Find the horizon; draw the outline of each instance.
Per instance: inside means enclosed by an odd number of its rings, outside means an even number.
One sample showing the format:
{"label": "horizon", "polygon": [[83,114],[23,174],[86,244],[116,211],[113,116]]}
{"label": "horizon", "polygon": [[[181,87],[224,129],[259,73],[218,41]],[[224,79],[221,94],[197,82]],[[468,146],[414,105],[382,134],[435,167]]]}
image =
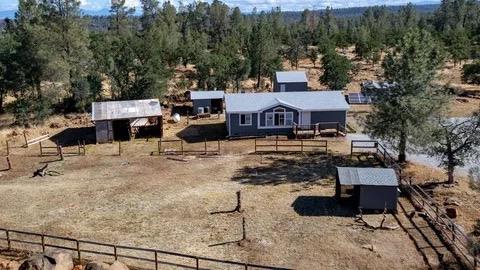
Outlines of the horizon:
{"label": "horizon", "polygon": [[[251,13],[255,8],[259,11],[267,11],[278,7],[283,11],[290,12],[302,11],[306,9],[313,10],[322,10],[328,7],[335,9],[358,8],[374,6],[402,6],[411,3],[415,5],[422,5],[439,4],[441,0],[413,0],[409,1],[399,0],[393,0],[389,1],[381,0],[362,0],[353,2],[340,0],[329,0],[320,2],[315,0],[302,1],[301,5],[296,0],[227,0],[221,1],[231,7],[239,7],[243,13]],[[110,9],[110,0],[81,0],[81,9],[84,15],[95,15],[96,13],[103,12]],[[13,17],[18,8],[18,0],[5,0],[0,5],[0,14],[3,14],[2,17]],[[140,0],[126,0],[126,6],[135,8],[137,13],[140,13]],[[194,1],[172,1],[177,8],[181,3],[186,6]],[[159,1],[161,4],[166,1]],[[204,1],[210,3],[213,1]]]}

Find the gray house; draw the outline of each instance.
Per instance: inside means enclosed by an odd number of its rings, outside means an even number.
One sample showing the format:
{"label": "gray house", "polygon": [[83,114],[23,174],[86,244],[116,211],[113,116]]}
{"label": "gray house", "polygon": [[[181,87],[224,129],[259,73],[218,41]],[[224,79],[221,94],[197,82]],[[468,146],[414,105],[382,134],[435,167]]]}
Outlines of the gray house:
{"label": "gray house", "polygon": [[291,92],[308,91],[308,80],[305,71],[284,71],[280,72],[275,72],[273,92]]}
{"label": "gray house", "polygon": [[141,132],[160,137],[162,136],[162,113],[160,103],[158,99],[149,99],[145,100],[114,101],[104,102],[92,102],[92,121],[94,122],[96,130],[96,139],[97,143],[105,143],[114,141],[127,140]]}
{"label": "gray house", "polygon": [[229,137],[265,136],[266,135],[288,135],[293,134],[294,129],[298,127],[317,130],[323,128],[329,128],[340,126],[345,127],[347,111],[349,107],[340,91],[319,91],[315,92],[284,92],[262,93],[225,94],[226,116],[226,123]]}
{"label": "gray house", "polygon": [[394,170],[389,168],[364,168],[342,167],[337,167],[336,186],[336,198],[339,200],[351,198],[358,207],[369,210],[382,210],[384,209],[396,211],[398,198],[398,183],[397,176]]}
{"label": "gray house", "polygon": [[193,114],[213,113],[222,112],[223,110],[223,105],[224,91],[190,91],[190,98],[193,104]]}

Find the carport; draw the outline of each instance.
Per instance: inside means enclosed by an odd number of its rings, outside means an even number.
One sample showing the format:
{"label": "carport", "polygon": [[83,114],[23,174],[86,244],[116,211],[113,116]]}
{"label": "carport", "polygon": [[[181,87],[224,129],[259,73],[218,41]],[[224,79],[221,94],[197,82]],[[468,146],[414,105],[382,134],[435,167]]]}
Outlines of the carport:
{"label": "carport", "polygon": [[386,208],[388,210],[396,211],[398,196],[398,182],[396,174],[394,170],[389,168],[366,168],[344,167],[337,167],[336,184],[336,198],[340,201],[348,199],[351,199],[359,208],[371,210],[382,210]]}

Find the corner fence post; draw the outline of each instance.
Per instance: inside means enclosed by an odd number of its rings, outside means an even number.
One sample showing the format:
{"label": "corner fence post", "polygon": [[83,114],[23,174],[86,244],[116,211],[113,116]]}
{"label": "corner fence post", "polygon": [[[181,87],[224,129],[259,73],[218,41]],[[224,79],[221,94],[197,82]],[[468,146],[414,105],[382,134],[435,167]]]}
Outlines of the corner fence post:
{"label": "corner fence post", "polygon": [[11,170],[12,168],[11,162],[9,156],[6,157],[8,168],[8,170]]}
{"label": "corner fence post", "polygon": [[155,270],[158,270],[158,255],[157,251],[154,251],[155,265]]}
{"label": "corner fence post", "polygon": [[9,142],[10,141],[6,140],[6,154],[8,157],[10,152],[9,149]]}
{"label": "corner fence post", "polygon": [[195,258],[196,262],[196,270],[197,270],[201,269],[199,267],[199,258],[197,257]]}

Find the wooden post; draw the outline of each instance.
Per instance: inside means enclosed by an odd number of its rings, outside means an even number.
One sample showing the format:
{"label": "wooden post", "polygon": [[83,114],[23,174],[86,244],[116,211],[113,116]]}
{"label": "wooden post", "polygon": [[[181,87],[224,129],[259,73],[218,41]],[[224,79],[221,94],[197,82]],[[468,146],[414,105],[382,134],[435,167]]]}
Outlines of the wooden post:
{"label": "wooden post", "polygon": [[28,148],[29,147],[28,142],[26,135],[26,133],[24,130],[23,134],[25,142],[26,147]]}
{"label": "wooden post", "polygon": [[161,138],[158,142],[158,152],[160,156],[161,154],[161,147],[162,145]]}
{"label": "wooden post", "polygon": [[205,137],[204,142],[204,152],[206,156],[207,154],[207,141]]}
{"label": "wooden post", "polygon": [[196,262],[196,270],[197,270],[201,269],[199,267],[199,258],[197,257],[195,258]]}
{"label": "wooden post", "polygon": [[8,230],[6,230],[6,233],[7,245],[9,251],[11,248],[11,244],[10,235]]}
{"label": "wooden post", "polygon": [[7,156],[6,159],[8,167],[8,170],[11,170],[12,167],[11,162],[9,156]]}
{"label": "wooden post", "polygon": [[78,260],[81,261],[81,258],[80,245],[78,240],[76,240],[76,245]]}
{"label": "wooden post", "polygon": [[452,222],[451,226],[452,224],[452,242],[455,242],[456,238],[455,230],[455,226],[453,222]]}
{"label": "wooden post", "polygon": [[45,238],[43,234],[41,236],[41,241],[42,251],[44,254],[45,250]]}
{"label": "wooden post", "polygon": [[63,149],[61,145],[58,146],[58,147],[60,155],[60,160],[62,160],[63,162],[64,158]]}
{"label": "wooden post", "polygon": [[246,240],[246,234],[245,221],[245,217],[242,217],[242,240]]}
{"label": "wooden post", "polygon": [[40,156],[43,156],[43,153],[42,142],[39,142],[39,144]]}
{"label": "wooden post", "polygon": [[80,140],[77,141],[78,145],[78,154],[80,157],[81,153],[81,149]]}
{"label": "wooden post", "polygon": [[257,138],[255,138],[254,141],[254,152],[257,153]]}
{"label": "wooden post", "polygon": [[6,154],[8,157],[10,152],[8,151],[10,151],[9,148],[9,142],[10,141],[6,140]]}
{"label": "wooden post", "polygon": [[118,141],[118,156],[121,156],[122,151],[121,148],[121,141]]}
{"label": "wooden post", "polygon": [[246,262],[244,265],[244,270],[248,270],[248,264]]}
{"label": "wooden post", "polygon": [[275,141],[275,151],[278,152],[278,136],[277,134]]}
{"label": "wooden post", "polygon": [[351,157],[353,154],[353,147],[354,141],[351,141]]}
{"label": "wooden post", "polygon": [[187,110],[186,120],[187,118],[187,125],[189,125],[189,114]]}
{"label": "wooden post", "polygon": [[218,139],[217,142],[217,153],[220,154],[220,139]]}
{"label": "wooden post", "polygon": [[181,154],[184,155],[184,151],[183,140],[180,140],[181,144]]}
{"label": "wooden post", "polygon": [[220,119],[220,111],[217,111],[217,119]]}
{"label": "wooden post", "polygon": [[158,255],[157,251],[154,251],[155,265],[155,270],[158,270]]}
{"label": "wooden post", "polygon": [[115,260],[118,260],[117,251],[117,247],[115,246],[113,246],[114,250],[114,256]]}
{"label": "wooden post", "polygon": [[339,134],[339,124],[337,121],[336,134],[337,138]]}
{"label": "wooden post", "polygon": [[237,197],[237,205],[235,209],[236,212],[241,212],[241,191],[237,191],[236,193]]}
{"label": "wooden post", "polygon": [[303,140],[300,140],[301,144],[301,153],[305,152],[304,151],[304,145]]}

